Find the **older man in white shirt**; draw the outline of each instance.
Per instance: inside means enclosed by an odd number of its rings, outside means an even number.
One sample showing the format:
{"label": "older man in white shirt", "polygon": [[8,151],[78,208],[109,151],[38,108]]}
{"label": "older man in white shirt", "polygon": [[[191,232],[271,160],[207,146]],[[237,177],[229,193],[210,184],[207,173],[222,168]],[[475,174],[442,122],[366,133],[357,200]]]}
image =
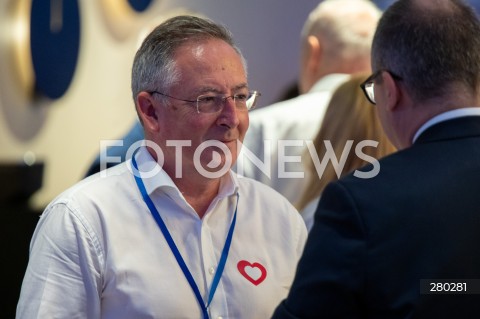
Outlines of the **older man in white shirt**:
{"label": "older man in white shirt", "polygon": [[296,210],[286,199],[265,185],[250,179],[239,179],[229,170],[239,154],[238,142],[243,140],[248,124],[248,111],[254,106],[258,93],[248,87],[244,59],[227,30],[209,20],[188,16],[178,16],[161,24],[145,40],[135,57],[132,75],[132,89],[137,111],[145,133],[146,145],[139,148],[131,160],[91,176],[64,192],[48,206],[42,216],[32,239],[30,257],[17,309],[17,318],[126,318],[269,318],[276,306],[288,293],[307,235],[305,224]]}

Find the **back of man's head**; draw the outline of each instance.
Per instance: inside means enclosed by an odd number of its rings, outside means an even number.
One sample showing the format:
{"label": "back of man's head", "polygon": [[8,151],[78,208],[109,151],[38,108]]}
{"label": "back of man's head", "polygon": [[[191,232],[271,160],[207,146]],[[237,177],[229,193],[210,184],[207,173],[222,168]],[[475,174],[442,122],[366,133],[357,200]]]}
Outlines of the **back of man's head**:
{"label": "back of man's head", "polygon": [[[304,25],[301,35],[301,47],[302,51],[300,75],[300,86],[303,93],[311,88],[315,82],[325,75],[333,73],[347,73],[370,72],[370,53],[372,39],[381,13],[380,9],[369,0],[324,0],[310,13]],[[315,52],[317,44],[319,52]]]}
{"label": "back of man's head", "polygon": [[373,41],[372,54],[372,66],[374,71],[384,69],[400,77],[405,88],[416,102],[423,102],[435,98],[440,101],[446,98],[455,96],[457,103],[462,103],[459,99],[464,92],[467,98],[476,95],[480,81],[480,23],[473,9],[461,0],[399,0],[390,6],[383,15],[380,21]]}

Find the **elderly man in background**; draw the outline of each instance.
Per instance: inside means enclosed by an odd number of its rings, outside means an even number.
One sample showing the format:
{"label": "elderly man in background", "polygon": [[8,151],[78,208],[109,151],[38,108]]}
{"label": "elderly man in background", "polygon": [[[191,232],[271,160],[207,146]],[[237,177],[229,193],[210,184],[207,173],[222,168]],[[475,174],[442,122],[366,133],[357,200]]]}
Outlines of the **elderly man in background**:
{"label": "elderly man in background", "polygon": [[348,78],[348,74],[371,71],[370,56],[371,41],[381,12],[370,0],[324,0],[310,14],[304,25],[301,35],[301,56],[299,78],[299,96],[295,98],[258,109],[250,113],[250,127],[244,141],[244,147],[238,161],[236,169],[239,174],[256,179],[274,188],[294,204],[299,199],[307,180],[307,170],[301,157],[306,150],[306,140],[313,140],[320,128],[324,114],[332,93],[337,86]]}

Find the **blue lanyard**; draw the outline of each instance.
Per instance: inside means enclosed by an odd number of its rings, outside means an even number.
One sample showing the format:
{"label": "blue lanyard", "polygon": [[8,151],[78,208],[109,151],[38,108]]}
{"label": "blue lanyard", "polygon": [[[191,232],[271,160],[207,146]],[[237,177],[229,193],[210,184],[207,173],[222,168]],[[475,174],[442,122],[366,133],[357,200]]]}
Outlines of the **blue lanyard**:
{"label": "blue lanyard", "polygon": [[132,156],[132,162],[133,166],[137,172],[134,174],[135,180],[145,202],[163,234],[169,246],[192,289],[202,310],[203,316],[204,319],[209,319],[208,308],[213,298],[224,269],[228,255],[236,222],[236,218],[239,198],[239,194],[237,192],[237,201],[232,221],[228,233],[217,270],[212,282],[207,304],[205,304],[197,285],[178,249],[166,226],[159,213],[148,194],[145,188],[143,181],[139,175],[138,167],[134,156]]}

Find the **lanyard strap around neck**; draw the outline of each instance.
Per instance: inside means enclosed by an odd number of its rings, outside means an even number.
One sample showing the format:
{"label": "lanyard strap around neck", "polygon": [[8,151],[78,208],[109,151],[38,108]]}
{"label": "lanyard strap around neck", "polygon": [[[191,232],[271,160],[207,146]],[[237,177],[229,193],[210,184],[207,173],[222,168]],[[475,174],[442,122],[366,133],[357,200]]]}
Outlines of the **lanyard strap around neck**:
{"label": "lanyard strap around neck", "polygon": [[146,190],[142,179],[141,179],[137,164],[134,156],[132,156],[132,164],[135,170],[134,174],[135,180],[144,200],[155,220],[162,232],[169,246],[192,289],[202,310],[203,316],[204,319],[209,319],[208,308],[213,298],[223,272],[225,266],[229,251],[235,226],[239,198],[239,194],[237,192],[237,200],[233,217],[217,269],[211,285],[210,292],[206,306],[197,285],[168,230],[158,211],[153,203]]}

